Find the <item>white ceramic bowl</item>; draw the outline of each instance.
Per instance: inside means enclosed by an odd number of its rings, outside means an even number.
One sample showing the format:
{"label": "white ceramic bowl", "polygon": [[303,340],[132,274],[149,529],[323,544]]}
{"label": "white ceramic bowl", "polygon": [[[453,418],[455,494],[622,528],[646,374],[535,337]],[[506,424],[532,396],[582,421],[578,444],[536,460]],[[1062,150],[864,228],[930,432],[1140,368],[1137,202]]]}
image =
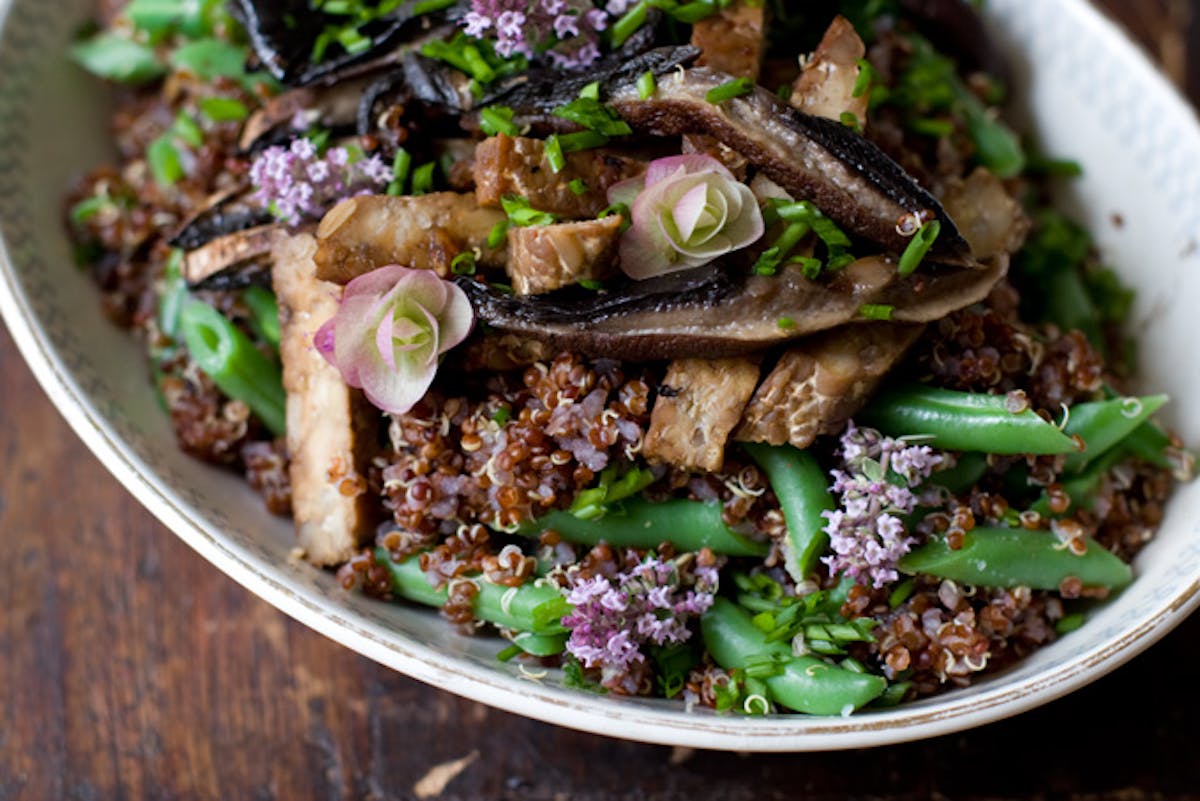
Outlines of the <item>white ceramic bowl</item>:
{"label": "white ceramic bowl", "polygon": [[[1098,678],[1155,642],[1200,603],[1200,483],[1178,489],[1157,539],[1136,560],[1137,581],[1076,631],[1017,666],[966,689],[890,710],[834,719],[784,715],[762,719],[685,712],[677,703],[602,697],[561,688],[553,676],[539,681],[495,660],[496,641],[458,637],[431,611],[379,603],[340,591],[331,575],[288,558],[293,536],[287,523],[270,517],[238,477],[209,468],[179,453],[148,383],[138,346],[103,319],[89,277],[75,269],[59,222],[60,196],[73,176],[106,158],[106,93],[63,58],[71,32],[88,16],[89,0],[0,0],[0,310],[35,376],[78,434],[123,484],[169,528],[224,572],[289,615],[366,656],[442,689],[541,720],[612,736],[696,747],[768,751],[837,749],[907,741],[975,726],[1034,707]],[[1141,339],[1145,387],[1170,392],[1175,400],[1163,416],[1193,445],[1200,443],[1200,349],[1193,340],[1200,300],[1200,129],[1192,112],[1128,40],[1082,0],[989,0],[990,26],[1014,60],[1018,103],[1048,153],[1079,159],[1087,171],[1062,200],[1096,235],[1103,254],[1139,292],[1131,324]]]}

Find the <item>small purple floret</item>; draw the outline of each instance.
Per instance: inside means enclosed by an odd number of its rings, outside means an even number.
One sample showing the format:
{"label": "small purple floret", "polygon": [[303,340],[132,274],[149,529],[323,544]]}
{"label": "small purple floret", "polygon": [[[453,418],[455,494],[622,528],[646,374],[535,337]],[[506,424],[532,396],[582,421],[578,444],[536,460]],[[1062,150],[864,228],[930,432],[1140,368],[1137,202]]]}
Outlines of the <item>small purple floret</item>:
{"label": "small purple floret", "polygon": [[642,646],[684,642],[691,636],[688,619],[701,615],[711,606],[717,586],[717,571],[713,568],[695,568],[691,586],[684,583],[672,562],[652,558],[610,580],[602,576],[579,580],[570,587],[566,598],[575,609],[561,621],[570,631],[566,650],[588,668],[601,668],[607,676],[626,672],[633,663],[645,661]]}
{"label": "small purple floret", "polygon": [[579,69],[587,66],[600,57],[598,33],[608,27],[608,14],[587,0],[472,0],[471,7],[462,20],[463,29],[468,36],[479,39],[490,38],[496,53],[504,58],[523,56],[531,59],[543,53],[555,66],[566,69]]}
{"label": "small purple floret", "polygon": [[273,146],[262,151],[251,166],[250,177],[254,190],[253,198],[271,211],[279,220],[295,225],[307,219],[316,219],[342,198],[382,191],[391,179],[391,170],[377,155],[353,160],[345,147],[331,147],[322,155],[308,139],[298,137],[287,147]]}
{"label": "small purple floret", "polygon": [[873,429],[857,427],[851,422],[842,436],[840,454],[846,470],[832,470],[833,492],[840,494],[840,508],[823,514],[827,520],[824,530],[830,537],[831,555],[821,558],[834,574],[843,574],[862,584],[870,583],[877,589],[898,579],[896,565],[915,543],[915,539],[908,536],[901,518],[916,509],[918,498],[912,489],[928,478],[944,459],[927,446],[883,436]]}

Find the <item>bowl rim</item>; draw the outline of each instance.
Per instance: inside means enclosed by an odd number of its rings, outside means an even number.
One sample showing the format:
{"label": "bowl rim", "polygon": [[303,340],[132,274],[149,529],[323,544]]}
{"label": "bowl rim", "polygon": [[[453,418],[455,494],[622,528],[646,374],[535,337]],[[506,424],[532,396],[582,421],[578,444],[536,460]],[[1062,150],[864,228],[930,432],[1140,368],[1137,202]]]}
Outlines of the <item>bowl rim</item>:
{"label": "bowl rim", "polygon": [[[1015,715],[1058,698],[1115,669],[1162,638],[1200,604],[1200,575],[1176,595],[1161,600],[1150,615],[1119,637],[1074,655],[1071,659],[1010,685],[930,699],[919,707],[901,707],[860,717],[830,718],[784,715],[761,719],[688,714],[684,711],[623,702],[529,682],[475,665],[397,633],[387,634],[378,626],[286,584],[265,560],[226,541],[224,535],[173,495],[162,478],[146,470],[132,448],[121,439],[74,379],[37,319],[9,256],[7,243],[0,236],[0,312],[21,355],[57,411],[107,470],[162,524],[223,573],[290,617],[364,656],[418,680],[466,698],[542,721],[597,734],[658,744],[745,751],[820,751],[883,745],[951,733]],[[1138,85],[1151,92],[1200,140],[1200,123],[1193,108],[1165,78],[1128,34],[1085,0],[1065,0],[1131,71]],[[0,30],[14,5],[14,0],[0,0]]]}

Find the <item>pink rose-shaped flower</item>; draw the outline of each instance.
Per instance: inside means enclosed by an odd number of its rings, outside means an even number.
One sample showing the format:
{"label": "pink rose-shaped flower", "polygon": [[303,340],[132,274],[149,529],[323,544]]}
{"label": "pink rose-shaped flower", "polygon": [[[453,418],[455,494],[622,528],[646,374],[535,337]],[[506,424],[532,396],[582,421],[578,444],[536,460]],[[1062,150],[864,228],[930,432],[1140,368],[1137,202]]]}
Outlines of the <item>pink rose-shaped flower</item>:
{"label": "pink rose-shaped flower", "polygon": [[632,225],[623,235],[619,244],[621,269],[632,278],[641,279],[704,264],[728,252],[748,246],[763,236],[764,226],[761,211],[750,188],[739,181],[716,159],[706,155],[695,154],[663,158],[651,162],[645,174],[619,183],[608,189],[610,203],[623,203],[631,207]]}
{"label": "pink rose-shaped flower", "polygon": [[439,356],[466,339],[475,318],[469,301],[461,289],[432,272],[394,265],[378,268],[347,283],[337,314],[322,326],[313,339],[317,348],[340,372],[347,385],[363,389],[369,402],[390,413],[404,413],[425,395],[436,373]]}

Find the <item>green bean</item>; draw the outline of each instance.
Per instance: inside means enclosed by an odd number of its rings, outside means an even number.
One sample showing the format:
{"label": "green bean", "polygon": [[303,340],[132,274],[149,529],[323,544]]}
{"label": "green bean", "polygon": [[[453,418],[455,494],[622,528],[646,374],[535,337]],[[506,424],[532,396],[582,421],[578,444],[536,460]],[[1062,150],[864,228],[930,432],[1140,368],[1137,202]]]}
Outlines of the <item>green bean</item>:
{"label": "green bean", "polygon": [[821,513],[835,508],[825,475],[815,458],[807,451],[801,451],[789,445],[773,446],[762,444],[744,444],[743,448],[766,473],[772,488],[779,500],[787,526],[787,535],[784,546],[785,568],[796,582],[803,582],[815,568],[818,557],[823,553],[829,541],[824,529],[827,521]]}
{"label": "green bean", "polygon": [[1084,586],[1117,589],[1131,582],[1132,574],[1129,566],[1095,542],[1089,540],[1084,555],[1075,555],[1051,532],[1010,528],[976,528],[965,535],[962,547],[952,551],[943,538],[936,538],[906,555],[899,562],[899,569],[910,574],[924,574],[972,585],[1009,588],[1021,586],[1045,590],[1057,590],[1065,579],[1076,576]]}
{"label": "green bean", "polygon": [[918,385],[890,388],[879,394],[862,413],[863,421],[892,436],[925,435],[931,437],[930,444],[941,449],[1003,454],[1066,454],[1078,451],[1074,441],[1055,426],[1028,409],[1014,414],[1006,408],[1007,396],[960,392]]}
{"label": "green bean", "polygon": [[251,286],[242,293],[242,300],[249,308],[251,312],[250,324],[256,334],[274,349],[278,350],[280,342],[280,334],[279,311],[275,295],[269,290],[260,286]]}
{"label": "green bean", "polygon": [[279,365],[262,354],[245,334],[237,328],[219,312],[201,301],[191,300],[184,304],[180,313],[180,328],[189,351],[196,363],[227,396],[244,402],[275,435],[284,435],[286,428],[285,397]]}
{"label": "green bean", "polygon": [[[476,618],[506,628],[538,635],[557,635],[566,631],[561,622],[562,617],[570,613],[572,607],[558,589],[552,586],[528,583],[513,589],[492,583],[478,576],[465,579],[472,581],[479,590],[472,600],[472,610]],[[379,547],[375,551],[377,561],[389,569],[393,591],[399,596],[424,605],[438,607],[444,605],[448,597],[448,587],[435,588],[431,585],[416,556],[410,557],[401,562],[394,562],[385,548]],[[541,642],[543,648],[548,641],[529,641],[530,648]]]}
{"label": "green bean", "polygon": [[[1094,505],[1097,493],[1104,478],[1114,466],[1129,456],[1123,444],[1121,447],[1111,449],[1081,472],[1061,482],[1062,489],[1071,500],[1071,508],[1091,509]],[[1044,517],[1052,517],[1056,516],[1050,507],[1050,493],[1044,490],[1040,497],[1029,508]]]}
{"label": "green bean", "polygon": [[1173,469],[1175,466],[1165,452],[1172,445],[1169,435],[1153,422],[1149,421],[1142,424],[1129,435],[1123,443],[1131,453],[1146,462],[1165,469]]}
{"label": "green bean", "polygon": [[765,658],[777,660],[778,672],[763,679],[771,699],[780,705],[795,711],[819,715],[839,715],[860,708],[883,694],[887,686],[886,680],[880,676],[857,673],[838,667],[812,656],[794,656],[789,642],[767,642],[765,634],[755,627],[749,615],[735,604],[725,598],[717,598],[712,606],[701,618],[701,627],[706,647],[718,665],[728,670],[745,669],[749,663]]}
{"label": "green bean", "polygon": [[945,488],[952,494],[959,495],[971,489],[986,474],[988,467],[986,454],[975,452],[967,452],[959,455],[956,463],[951,467],[940,470],[932,474],[928,480],[928,484]]}
{"label": "green bean", "polygon": [[521,533],[533,537],[547,530],[555,530],[565,541],[593,546],[603,541],[617,547],[653,548],[664,542],[669,542],[681,551],[695,551],[706,547],[719,554],[734,556],[764,556],[768,546],[753,541],[730,529],[722,520],[722,503],[678,499],[655,503],[634,497],[600,518],[582,519],[566,511],[556,510],[522,527]]}
{"label": "green bean", "polygon": [[1091,462],[1118,444],[1149,419],[1167,400],[1166,394],[1139,398],[1117,398],[1109,400],[1077,404],[1070,408],[1064,430],[1066,434],[1079,436],[1086,445],[1085,451],[1069,455],[1064,464],[1064,473],[1078,473]]}

